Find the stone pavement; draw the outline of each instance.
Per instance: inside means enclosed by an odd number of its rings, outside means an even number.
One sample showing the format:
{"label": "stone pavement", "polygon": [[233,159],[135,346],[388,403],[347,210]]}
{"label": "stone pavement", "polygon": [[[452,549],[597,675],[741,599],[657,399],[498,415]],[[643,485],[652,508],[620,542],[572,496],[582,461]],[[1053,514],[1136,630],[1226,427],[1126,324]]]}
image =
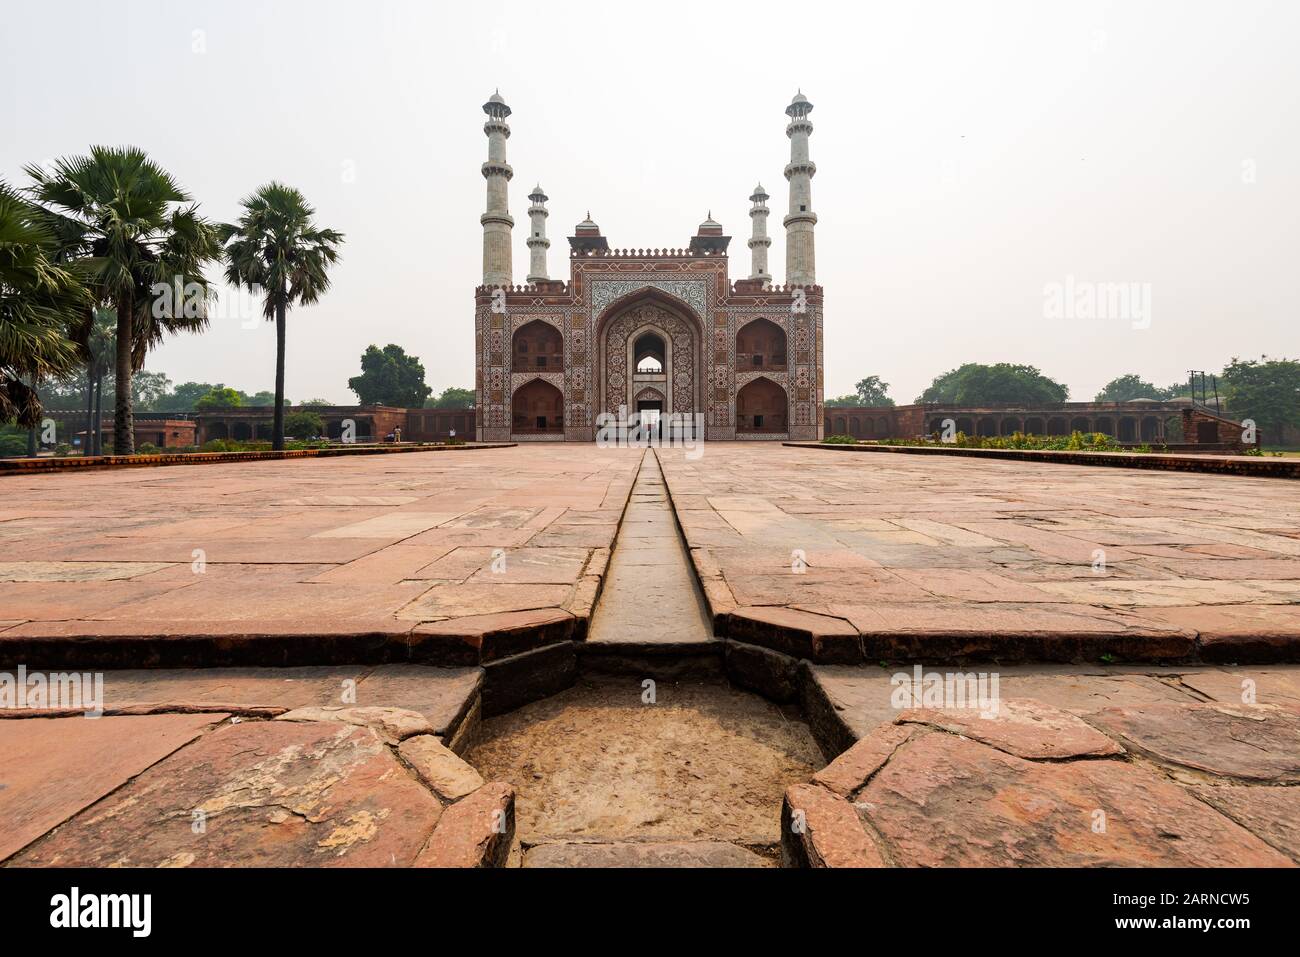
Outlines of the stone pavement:
{"label": "stone pavement", "polygon": [[104,682],[104,717],[48,716],[28,708],[0,712],[0,860],[12,866],[500,866],[513,839],[513,787],[503,782],[486,782],[461,758],[478,720],[482,671],[391,665],[371,668],[224,669],[109,672]]}
{"label": "stone pavement", "polygon": [[537,633],[554,640],[582,637],[641,451],[536,446],[423,455],[395,455],[9,477],[3,480],[4,500],[0,510],[0,665],[129,667],[134,665],[317,664],[418,660],[442,664],[473,664],[534,644]]}
{"label": "stone pavement", "polygon": [[1197,659],[1214,662],[1296,660],[1300,653],[1300,498],[1290,481],[925,456],[835,455],[822,450],[737,443],[707,446],[703,456],[691,462],[682,450],[660,450],[659,458],[719,633],[820,662],[932,660],[962,656],[1032,661]]}
{"label": "stone pavement", "polygon": [[[706,446],[704,456],[555,445],[456,453],[28,476],[0,479],[0,685],[20,667],[106,672],[103,717],[90,720],[64,701],[0,707],[0,864],[182,865],[741,866],[762,863],[714,839],[541,843],[518,855],[512,780],[489,780],[464,761],[481,720],[558,693],[587,671],[655,677],[683,662],[803,711],[829,766],[786,792],[781,838],[787,863],[813,866],[1085,864],[1287,865],[1300,860],[1300,668],[1244,661],[1294,660],[1300,631],[1300,504],[1285,481],[946,458],[828,455],[817,450],[739,444]],[[898,676],[955,672],[997,675],[996,712],[897,698]]]}
{"label": "stone pavement", "polygon": [[805,866],[1294,866],[1300,862],[1300,701],[1300,666],[1189,669],[1015,667],[999,670],[998,704],[986,714],[974,707],[899,707],[898,688],[911,688],[909,671],[809,665],[804,701],[819,739],[849,746],[809,782],[788,789],[783,810],[783,846],[788,862]]}

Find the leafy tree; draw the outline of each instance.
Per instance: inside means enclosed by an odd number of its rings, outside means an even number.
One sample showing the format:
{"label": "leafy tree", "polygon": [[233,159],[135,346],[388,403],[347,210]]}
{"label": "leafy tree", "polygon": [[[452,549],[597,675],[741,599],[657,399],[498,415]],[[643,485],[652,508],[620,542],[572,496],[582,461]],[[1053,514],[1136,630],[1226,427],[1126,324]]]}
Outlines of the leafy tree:
{"label": "leafy tree", "polygon": [[1188,393],[1190,389],[1186,383],[1176,383],[1167,387],[1159,387],[1135,374],[1126,374],[1110,381],[1095,397],[1096,402],[1123,402],[1141,399],[1169,400]]}
{"label": "leafy tree", "polygon": [[285,430],[286,434],[301,440],[313,438],[325,434],[325,425],[323,417],[314,411],[298,410],[287,414],[285,418]]}
{"label": "leafy tree", "polygon": [[1063,402],[1068,398],[1068,388],[1044,375],[1034,366],[1005,363],[991,364],[967,363],[936,378],[917,400],[921,403],[940,403],[968,406],[999,404],[1033,404]]}
{"label": "leafy tree", "polygon": [[32,206],[4,184],[0,182],[0,422],[14,421],[33,429],[41,420],[42,408],[34,384],[70,373],[78,357],[77,347],[67,333],[89,313],[90,298],[72,271],[57,265],[57,237]]}
{"label": "leafy tree", "polygon": [[321,409],[330,407],[334,405],[330,400],[317,398],[307,400],[299,403],[299,407],[303,409]]}
{"label": "leafy tree", "polygon": [[854,394],[826,399],[823,404],[827,407],[856,407],[859,403],[858,396]]}
{"label": "leafy tree", "polygon": [[[262,390],[251,395],[244,394],[245,404],[253,406],[275,406],[276,394],[269,390]],[[285,400],[284,404],[289,406],[289,402]]]}
{"label": "leafy tree", "polygon": [[168,394],[161,397],[154,403],[154,411],[167,411],[186,412],[193,411],[197,401],[214,390],[223,388],[223,384],[206,383],[190,381],[176,385]]}
{"label": "leafy tree", "polygon": [[212,293],[202,269],[221,255],[214,230],[171,176],[136,147],[114,148],[95,146],[88,155],[59,159],[49,172],[32,165],[25,170],[35,183],[31,191],[59,238],[63,256],[79,262],[84,280],[96,302],[112,306],[116,312],[114,423],[114,452],[131,455],[134,445],[132,374],[143,366],[148,352],[169,333],[201,330],[207,326],[207,301]]}
{"label": "leafy tree", "polygon": [[855,387],[859,404],[863,406],[894,406],[895,402],[888,395],[889,384],[881,381],[880,377],[873,375],[865,378],[856,383]]}
{"label": "leafy tree", "polygon": [[244,406],[243,395],[233,388],[218,386],[195,402],[193,411],[200,412],[238,408]]}
{"label": "leafy tree", "polygon": [[1222,373],[1221,381],[1232,416],[1237,419],[1251,419],[1255,421],[1261,438],[1275,444],[1282,441],[1284,428],[1300,428],[1300,361],[1284,359],[1273,360],[1263,355],[1259,360],[1244,361],[1234,357]]}
{"label": "leafy tree", "polygon": [[335,230],[318,228],[313,221],[314,209],[297,189],[273,181],[242,200],[243,214],[237,223],[221,226],[221,238],[228,256],[227,280],[264,296],[264,316],[276,322],[277,348],[272,449],[284,448],[285,323],[287,311],[295,305],[313,305],[329,287],[328,267],[336,262],[343,235]]}
{"label": "leafy tree", "polygon": [[424,408],[470,408],[474,407],[476,400],[475,390],[456,387],[448,387],[439,396],[425,400]]}
{"label": "leafy tree", "polygon": [[157,403],[170,393],[171,381],[165,373],[157,372],[151,372],[142,369],[133,375],[132,384],[134,404],[137,408],[148,411],[154,411]]}
{"label": "leafy tree", "polygon": [[425,384],[425,369],[417,356],[408,356],[400,346],[388,344],[382,350],[371,344],[361,356],[362,374],[349,379],[348,386],[356,394],[363,405],[384,405],[409,408],[421,408],[433,390]]}

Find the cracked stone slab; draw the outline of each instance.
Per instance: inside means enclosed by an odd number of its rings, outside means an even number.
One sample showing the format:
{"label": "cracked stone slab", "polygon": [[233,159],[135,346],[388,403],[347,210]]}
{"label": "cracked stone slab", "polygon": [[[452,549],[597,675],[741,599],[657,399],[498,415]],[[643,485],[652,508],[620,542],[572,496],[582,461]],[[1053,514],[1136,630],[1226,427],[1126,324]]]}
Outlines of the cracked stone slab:
{"label": "cracked stone slab", "polygon": [[447,803],[453,803],[471,794],[485,783],[479,772],[440,742],[437,737],[430,735],[418,735],[407,739],[400,744],[399,751],[402,757],[416,772],[422,781]]}
{"label": "cracked stone slab", "polygon": [[1125,742],[1130,748],[1177,772],[1197,773],[1280,784],[1300,781],[1300,715],[1282,709],[1204,704],[1187,704],[1105,709],[1090,716],[1089,721]]}
{"label": "cracked stone slab", "polygon": [[0,822],[0,861],[117,789],[142,772],[225,719],[224,714],[83,718],[31,718],[0,722]]}
{"label": "cracked stone slab", "polygon": [[398,866],[412,863],[442,814],[439,802],[407,772],[379,735],[370,729],[330,722],[267,721],[223,726],[155,765],[15,859],[21,865],[106,867],[113,866]]}
{"label": "cracked stone slab", "polygon": [[783,859],[794,866],[811,867],[881,867],[887,864],[874,842],[865,832],[851,804],[841,797],[824,788],[806,784],[798,784],[790,787],[786,792],[782,809],[782,840]]}
{"label": "cracked stone slab", "polygon": [[1191,788],[1192,793],[1300,864],[1300,788],[1268,786],[1202,786]]}
{"label": "cracked stone slab", "polygon": [[436,829],[415,862],[415,866],[465,868],[501,867],[505,864],[513,840],[515,827],[515,794],[512,786],[503,782],[490,782],[444,811]]}
{"label": "cracked stone slab", "polygon": [[903,866],[1185,866],[1240,867],[1289,866],[1291,861],[1259,838],[1192,796],[1162,775],[1125,761],[1110,759],[1042,763],[1029,761],[951,734],[923,733],[900,748],[859,794],[855,807],[887,844],[894,863]]}
{"label": "cracked stone slab", "polygon": [[387,742],[395,744],[407,738],[417,735],[430,735],[434,733],[433,727],[424,716],[418,712],[398,708],[376,707],[307,707],[293,710],[277,717],[276,721],[297,722],[335,722],[373,729],[378,734]]}
{"label": "cracked stone slab", "polygon": [[964,708],[915,708],[901,712],[899,722],[922,724],[947,732],[964,736],[1017,756],[1028,759],[1057,759],[1122,755],[1123,749],[1113,741],[1074,715],[1040,702],[1026,699],[1001,699],[986,713],[977,706]]}
{"label": "cracked stone slab", "polygon": [[172,567],[170,563],[158,562],[32,561],[0,562],[0,582],[77,582],[126,580]]}

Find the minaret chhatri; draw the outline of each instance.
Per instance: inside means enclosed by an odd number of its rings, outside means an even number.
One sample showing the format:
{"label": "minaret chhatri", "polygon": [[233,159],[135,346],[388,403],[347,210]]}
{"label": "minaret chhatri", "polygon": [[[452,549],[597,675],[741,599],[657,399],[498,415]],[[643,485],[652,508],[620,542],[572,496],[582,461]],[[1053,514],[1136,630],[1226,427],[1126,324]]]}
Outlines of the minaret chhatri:
{"label": "minaret chhatri", "polygon": [[510,129],[505,120],[512,112],[497,91],[482,107],[488,118],[483,129],[488,138],[488,160],[482,166],[482,173],[487,182],[486,212],[481,216],[483,231],[483,285],[490,287],[511,285],[512,281],[511,239],[514,222],[508,211],[508,183],[514,173],[506,161],[506,141],[510,135]]}
{"label": "minaret chhatri", "polygon": [[789,212],[783,221],[787,232],[786,243],[786,284],[806,286],[815,284],[814,228],[818,218],[812,210],[811,183],[817,169],[809,157],[809,139],[814,127],[807,118],[814,105],[800,91],[784,112],[792,118],[787,128],[787,134],[791,142],[791,160],[784,170],[789,184]]}
{"label": "minaret chhatri", "polygon": [[528,196],[532,203],[529,209],[531,228],[526,244],[530,251],[530,267],[526,282],[531,283],[548,280],[547,265],[547,253],[550,243],[546,235],[546,220],[549,214],[544,205],[548,199],[539,184]]}
{"label": "minaret chhatri", "polygon": [[767,231],[767,223],[769,212],[766,202],[770,197],[759,183],[750,198],[753,204],[749,212],[752,222],[752,235],[747,244],[751,251],[751,280],[770,281],[771,277],[768,271],[768,249],[772,243]]}

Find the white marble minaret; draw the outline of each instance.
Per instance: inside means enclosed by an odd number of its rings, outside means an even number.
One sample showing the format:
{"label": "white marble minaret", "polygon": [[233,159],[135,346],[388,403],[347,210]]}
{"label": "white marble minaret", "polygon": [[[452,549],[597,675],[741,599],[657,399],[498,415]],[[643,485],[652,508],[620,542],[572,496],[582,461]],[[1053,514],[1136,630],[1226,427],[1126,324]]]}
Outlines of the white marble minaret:
{"label": "white marble minaret", "polygon": [[767,231],[767,222],[770,211],[765,203],[770,197],[759,183],[750,197],[752,204],[749,214],[752,220],[752,233],[748,243],[751,253],[751,270],[750,279],[770,282],[771,278],[768,268],[768,249],[772,243]]}
{"label": "white marble minaret", "polygon": [[488,160],[482,166],[482,173],[487,182],[486,212],[481,216],[483,231],[483,285],[491,287],[511,285],[512,281],[511,239],[514,222],[508,211],[508,183],[514,174],[506,159],[506,141],[510,135],[510,129],[505,121],[512,111],[496,91],[482,107],[488,118],[483,129],[488,138]]}
{"label": "white marble minaret", "polygon": [[784,112],[792,118],[787,128],[787,134],[791,142],[791,160],[784,170],[789,184],[789,211],[783,222],[786,229],[786,284],[807,286],[815,284],[815,263],[814,230],[817,218],[812,208],[811,180],[817,170],[809,157],[809,139],[814,127],[807,118],[814,105],[799,92]]}
{"label": "white marble minaret", "polygon": [[533,203],[528,209],[531,227],[526,243],[530,251],[530,267],[526,282],[531,283],[548,280],[547,263],[547,253],[550,243],[546,235],[546,220],[549,214],[545,206],[548,199],[539,184],[528,197]]}

